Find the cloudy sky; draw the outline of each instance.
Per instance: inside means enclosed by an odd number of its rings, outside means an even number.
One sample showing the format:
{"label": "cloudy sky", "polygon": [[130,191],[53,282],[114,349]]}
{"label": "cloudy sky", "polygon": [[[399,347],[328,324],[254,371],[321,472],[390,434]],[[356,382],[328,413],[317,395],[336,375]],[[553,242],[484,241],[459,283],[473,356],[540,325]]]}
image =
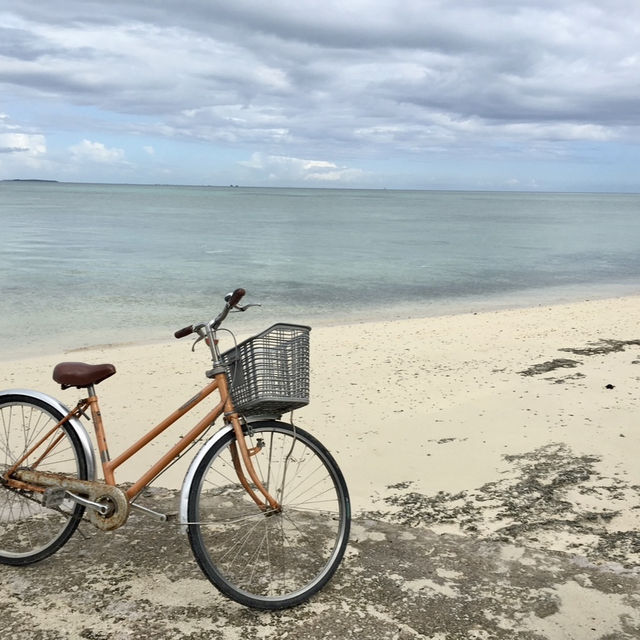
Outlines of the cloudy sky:
{"label": "cloudy sky", "polygon": [[640,191],[640,2],[636,0],[321,0],[162,0],[0,0],[0,178],[43,178],[69,181],[277,186],[622,191]]}

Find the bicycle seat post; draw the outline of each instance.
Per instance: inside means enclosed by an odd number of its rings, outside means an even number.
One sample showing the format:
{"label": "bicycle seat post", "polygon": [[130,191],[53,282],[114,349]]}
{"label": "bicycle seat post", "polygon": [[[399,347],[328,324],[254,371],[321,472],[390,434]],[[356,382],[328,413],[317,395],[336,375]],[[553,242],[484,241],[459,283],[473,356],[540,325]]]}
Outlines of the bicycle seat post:
{"label": "bicycle seat post", "polygon": [[95,391],[95,386],[92,384],[87,386],[88,397],[87,401],[89,404],[97,442],[101,460],[105,480],[106,484],[115,485],[115,479],[113,469],[108,465],[110,459],[106,437],[97,395]]}

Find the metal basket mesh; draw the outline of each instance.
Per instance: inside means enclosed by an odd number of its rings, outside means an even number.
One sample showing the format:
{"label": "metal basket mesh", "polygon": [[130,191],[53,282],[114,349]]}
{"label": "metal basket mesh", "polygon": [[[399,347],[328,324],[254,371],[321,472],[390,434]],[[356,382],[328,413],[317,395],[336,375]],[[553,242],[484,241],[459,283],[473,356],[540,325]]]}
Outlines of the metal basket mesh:
{"label": "metal basket mesh", "polygon": [[229,377],[232,396],[236,410],[246,415],[280,415],[309,403],[309,339],[310,327],[299,325],[279,323],[248,339],[222,354],[222,359],[229,368]]}

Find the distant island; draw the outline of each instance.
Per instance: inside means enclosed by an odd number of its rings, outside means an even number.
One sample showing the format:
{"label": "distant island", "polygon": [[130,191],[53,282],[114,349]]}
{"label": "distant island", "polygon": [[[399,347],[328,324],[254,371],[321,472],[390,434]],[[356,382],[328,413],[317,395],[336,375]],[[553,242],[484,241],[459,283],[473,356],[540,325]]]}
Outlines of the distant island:
{"label": "distant island", "polygon": [[48,183],[56,183],[60,182],[57,180],[35,179],[2,179],[4,180],[0,180],[0,182],[27,182]]}

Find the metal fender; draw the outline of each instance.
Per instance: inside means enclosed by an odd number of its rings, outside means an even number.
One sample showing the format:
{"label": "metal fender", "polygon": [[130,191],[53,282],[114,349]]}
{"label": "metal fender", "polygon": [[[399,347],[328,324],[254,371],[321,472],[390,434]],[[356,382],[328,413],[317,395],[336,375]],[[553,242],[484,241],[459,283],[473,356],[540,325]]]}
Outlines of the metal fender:
{"label": "metal fender", "polygon": [[[96,463],[94,450],[89,435],[79,419],[74,417],[68,420],[69,428],[73,430],[78,437],[87,462],[87,471],[89,480],[95,480],[96,476]],[[70,409],[54,398],[46,394],[37,391],[21,389],[0,391],[0,401],[7,396],[21,396],[25,399],[37,399],[46,403],[58,411],[64,416],[68,414]]]}
{"label": "metal fender", "polygon": [[201,448],[190,464],[184,479],[180,495],[179,510],[179,522],[182,533],[187,533],[188,517],[187,509],[188,507],[188,497],[193,480],[197,467],[212,447],[216,446],[221,439],[234,428],[230,425],[226,425],[216,432]]}

